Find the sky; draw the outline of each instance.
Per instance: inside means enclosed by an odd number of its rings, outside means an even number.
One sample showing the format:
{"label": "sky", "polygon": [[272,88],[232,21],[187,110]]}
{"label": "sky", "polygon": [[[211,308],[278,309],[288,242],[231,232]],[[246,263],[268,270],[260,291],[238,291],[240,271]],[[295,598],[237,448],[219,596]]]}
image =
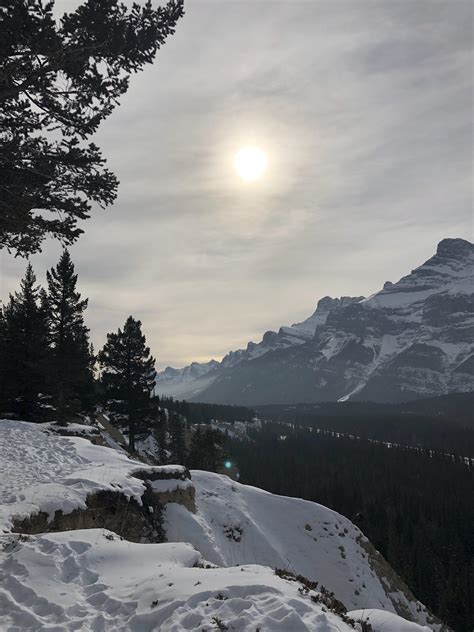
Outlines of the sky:
{"label": "sky", "polygon": [[[79,274],[79,290],[90,299],[86,318],[96,350],[104,344],[106,333],[120,328],[130,313],[140,320],[159,368],[215,359],[262,337],[263,332],[306,319],[322,296],[368,295],[381,288],[385,280],[395,281],[435,253],[437,242],[446,237],[473,238],[472,143],[473,139],[472,44],[472,5],[471,1],[403,0],[267,0],[186,0],[186,14],[152,64],[133,78],[128,92],[94,138],[121,182],[117,202],[106,211],[97,209],[83,226],[85,233],[70,250]],[[261,180],[244,182],[233,168],[234,154],[249,143],[265,151],[269,163]],[[0,256],[0,297],[16,289],[27,263],[3,252]],[[59,257],[61,245],[48,240],[41,253],[31,258],[40,283]],[[61,0],[57,9],[74,9],[77,0]]]}

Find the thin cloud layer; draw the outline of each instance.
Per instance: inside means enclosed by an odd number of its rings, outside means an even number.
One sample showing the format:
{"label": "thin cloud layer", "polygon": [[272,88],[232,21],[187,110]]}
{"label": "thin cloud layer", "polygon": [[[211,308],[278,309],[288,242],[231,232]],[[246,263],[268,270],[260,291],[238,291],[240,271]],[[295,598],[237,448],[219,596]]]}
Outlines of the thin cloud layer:
{"label": "thin cloud layer", "polygon": [[[218,358],[269,329],[307,317],[321,295],[371,294],[387,279],[394,280],[431,255],[437,242],[445,236],[472,238],[471,144],[472,140],[472,3],[459,1],[377,2],[208,2],[188,0],[186,14],[173,37],[158,54],[155,64],[133,80],[129,92],[96,138],[121,182],[118,201],[111,210],[96,213],[72,253],[79,272],[81,289],[90,299],[88,319],[96,346],[102,346],[107,331],[116,330],[130,313],[140,318],[160,367]],[[261,181],[243,184],[231,167],[234,153],[248,143],[262,147],[268,155],[268,169]],[[2,253],[1,296],[15,289],[25,264]],[[59,246],[49,242],[41,255],[32,258],[40,280],[58,258]]]}

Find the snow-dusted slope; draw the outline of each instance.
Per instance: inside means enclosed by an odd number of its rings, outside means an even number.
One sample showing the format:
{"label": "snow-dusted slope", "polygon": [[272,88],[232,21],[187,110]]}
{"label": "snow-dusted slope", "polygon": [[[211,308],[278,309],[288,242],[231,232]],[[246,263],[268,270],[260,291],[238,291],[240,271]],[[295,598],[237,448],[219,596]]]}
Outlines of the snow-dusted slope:
{"label": "snow-dusted slope", "polygon": [[211,384],[220,368],[220,363],[214,360],[204,363],[200,363],[194,362],[190,365],[180,369],[177,369],[169,366],[164,370],[158,373],[156,377],[156,385],[158,394],[180,398],[189,398],[197,394]]}
{"label": "snow-dusted slope", "polygon": [[233,367],[243,361],[249,361],[260,357],[271,351],[276,351],[300,345],[312,339],[317,328],[324,325],[330,311],[336,311],[363,299],[364,297],[350,297],[332,298],[328,296],[319,300],[315,312],[302,322],[280,327],[279,332],[267,331],[259,343],[249,342],[246,348],[230,352],[219,362],[212,360],[206,363],[195,363],[180,369],[169,367],[157,374],[156,381],[157,392],[162,395],[188,399],[196,398],[216,380],[223,371]]}
{"label": "snow-dusted slope", "polygon": [[331,591],[348,609],[375,608],[409,616],[412,620],[424,625],[428,624],[430,617],[424,606],[417,601],[390,567],[373,548],[357,527],[341,515],[321,505],[299,499],[278,496],[256,488],[239,484],[224,476],[207,472],[192,471],[192,479],[195,485],[197,512],[193,514],[177,504],[168,504],[165,513],[165,527],[168,541],[189,541],[208,560],[222,566],[253,563],[285,569],[319,582]]}
{"label": "snow-dusted slope", "polygon": [[395,402],[453,392],[474,390],[474,245],[462,239],[445,239],[439,243],[436,254],[397,283],[386,283],[383,289],[368,298],[329,309],[324,322],[317,326],[314,337],[305,343],[267,352],[261,356],[235,365],[219,373],[194,399],[212,402],[254,405],[272,403],[288,403],[354,399]]}

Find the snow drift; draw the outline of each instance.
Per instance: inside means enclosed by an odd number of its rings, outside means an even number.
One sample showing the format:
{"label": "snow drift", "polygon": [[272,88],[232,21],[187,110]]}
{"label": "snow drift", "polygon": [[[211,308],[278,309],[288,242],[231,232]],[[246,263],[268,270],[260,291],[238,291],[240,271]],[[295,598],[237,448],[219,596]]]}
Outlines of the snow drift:
{"label": "snow drift", "polygon": [[[123,451],[91,444],[87,438],[56,435],[48,425],[4,420],[0,422],[0,629],[10,632],[22,630],[166,631],[226,629],[231,630],[342,632],[355,629],[345,609],[372,609],[371,622],[377,632],[377,612],[382,610],[396,622],[398,614],[414,622],[409,630],[442,630],[355,526],[339,514],[314,503],[278,496],[231,481],[227,476],[195,471],[190,474],[183,466],[148,466],[128,458]],[[104,528],[77,529],[81,522],[67,523],[68,517],[94,512],[89,499],[102,493],[105,504],[113,494],[123,498],[119,523],[136,520],[129,506],[141,507],[144,513],[158,519],[159,537],[169,539],[167,543],[155,543],[153,533],[131,542]],[[35,517],[42,516],[42,531],[14,532],[25,520],[34,521]],[[192,506],[182,501],[181,492],[194,500]]]}

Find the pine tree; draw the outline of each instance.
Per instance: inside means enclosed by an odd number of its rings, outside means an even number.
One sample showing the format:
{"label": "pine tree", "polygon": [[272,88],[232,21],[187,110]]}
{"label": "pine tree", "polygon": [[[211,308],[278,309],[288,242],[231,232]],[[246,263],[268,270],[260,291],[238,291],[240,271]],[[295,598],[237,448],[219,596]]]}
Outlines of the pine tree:
{"label": "pine tree", "polygon": [[38,420],[41,411],[40,394],[45,394],[48,388],[48,363],[49,357],[47,317],[44,304],[44,294],[36,284],[36,279],[32,266],[28,264],[25,276],[21,282],[20,291],[10,296],[9,303],[4,307],[1,327],[3,364],[2,379],[3,404],[10,411],[25,419]]}
{"label": "pine tree", "polygon": [[7,337],[6,320],[3,312],[3,308],[0,308],[0,411],[6,410],[5,406],[6,404],[6,400],[5,381],[7,368],[6,363],[6,347]]}
{"label": "pine tree", "polygon": [[86,1],[56,20],[54,0],[2,0],[0,14],[0,50],[1,64],[0,87],[0,203],[2,218],[0,225],[0,245],[26,255],[39,251],[44,237],[51,235],[67,244],[73,243],[83,230],[77,225],[89,217],[93,205],[103,207],[111,204],[116,196],[118,180],[107,168],[98,146],[88,141],[103,120],[110,115],[128,88],[130,75],[152,62],[157,51],[174,31],[177,21],[183,14],[183,0],[170,0],[165,7],[153,7],[151,2],[129,6],[119,0]]}
{"label": "pine tree", "polygon": [[221,432],[211,428],[207,428],[203,431],[199,425],[191,438],[188,462],[190,468],[195,469],[199,469],[217,472],[221,468],[226,457],[223,447],[225,440],[225,435]]}
{"label": "pine tree", "polygon": [[167,460],[167,427],[168,429],[167,416],[166,411],[159,407],[157,418],[155,424],[153,433],[158,447],[158,451],[157,456],[160,464],[165,464]]}
{"label": "pine tree", "polygon": [[74,265],[68,251],[64,250],[56,267],[47,272],[48,292],[46,299],[48,310],[50,337],[52,352],[52,373],[57,410],[60,416],[84,406],[93,389],[93,376],[92,372],[93,358],[89,344],[88,329],[85,325],[83,315],[88,303],[87,299],[82,300],[81,295],[76,289],[78,275],[75,272]]}
{"label": "pine tree", "polygon": [[198,425],[191,437],[189,454],[188,459],[189,468],[194,469],[203,469],[201,465],[203,461],[203,434],[200,425]]}
{"label": "pine tree", "polygon": [[179,464],[185,464],[187,461],[187,454],[185,440],[185,425],[182,416],[178,413],[173,411],[170,415],[169,426],[169,431],[170,439],[169,443],[170,453],[170,459],[172,463]]}
{"label": "pine tree", "polygon": [[120,415],[128,430],[130,451],[134,451],[137,432],[141,431],[150,410],[150,397],[155,381],[155,359],[151,356],[149,347],[146,346],[146,339],[141,330],[141,323],[129,315],[123,330],[119,329],[117,333],[107,333],[107,342],[98,356],[100,364],[103,370],[102,379],[103,386],[107,397],[113,400],[110,407]]}

